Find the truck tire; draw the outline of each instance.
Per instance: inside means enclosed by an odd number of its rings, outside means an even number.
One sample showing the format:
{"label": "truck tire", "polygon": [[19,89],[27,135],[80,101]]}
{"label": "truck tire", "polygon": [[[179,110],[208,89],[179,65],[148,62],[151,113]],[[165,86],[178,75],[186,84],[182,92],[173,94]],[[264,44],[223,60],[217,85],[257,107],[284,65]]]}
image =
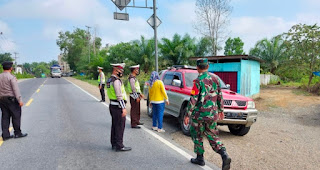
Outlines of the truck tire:
{"label": "truck tire", "polygon": [[152,118],[153,116],[152,109],[149,104],[150,100],[149,102],[149,96],[147,99],[147,112],[148,116]]}
{"label": "truck tire", "polygon": [[191,122],[190,120],[188,125],[186,125],[184,124],[184,120],[187,115],[187,107],[185,106],[181,111],[179,121],[180,121],[180,125],[181,131],[182,131],[184,135],[190,136],[190,130]]}
{"label": "truck tire", "polygon": [[245,127],[245,125],[228,125],[228,127],[230,131],[233,135],[239,136],[243,136],[247,134],[249,132],[250,128],[250,125],[249,127]]}

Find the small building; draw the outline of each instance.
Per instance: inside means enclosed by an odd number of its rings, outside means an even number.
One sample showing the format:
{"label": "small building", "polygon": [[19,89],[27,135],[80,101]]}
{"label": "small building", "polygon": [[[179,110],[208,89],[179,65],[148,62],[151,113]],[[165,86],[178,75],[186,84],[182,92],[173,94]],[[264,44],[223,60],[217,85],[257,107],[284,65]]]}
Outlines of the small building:
{"label": "small building", "polygon": [[[209,71],[214,73],[220,77],[225,83],[230,85],[230,90],[234,91],[242,95],[254,98],[258,97],[260,92],[260,62],[263,62],[263,60],[259,58],[247,55],[235,55],[231,56],[213,56],[207,57],[210,63]],[[192,57],[193,61],[201,57]]]}

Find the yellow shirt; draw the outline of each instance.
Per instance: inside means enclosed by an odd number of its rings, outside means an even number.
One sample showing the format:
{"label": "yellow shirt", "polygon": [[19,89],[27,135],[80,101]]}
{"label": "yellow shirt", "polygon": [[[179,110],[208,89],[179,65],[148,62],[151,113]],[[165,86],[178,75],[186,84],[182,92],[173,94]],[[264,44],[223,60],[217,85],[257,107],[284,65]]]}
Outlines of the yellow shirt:
{"label": "yellow shirt", "polygon": [[149,88],[149,97],[150,103],[163,103],[165,99],[167,101],[168,101],[168,97],[166,92],[164,86],[163,82],[160,80],[156,80],[151,88]]}

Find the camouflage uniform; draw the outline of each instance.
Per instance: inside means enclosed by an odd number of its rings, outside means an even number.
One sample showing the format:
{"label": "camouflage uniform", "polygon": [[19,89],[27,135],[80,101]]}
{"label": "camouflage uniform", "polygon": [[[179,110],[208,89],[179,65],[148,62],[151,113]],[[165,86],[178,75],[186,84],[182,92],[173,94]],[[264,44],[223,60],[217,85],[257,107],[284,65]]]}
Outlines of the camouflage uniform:
{"label": "camouflage uniform", "polygon": [[218,118],[218,113],[223,112],[223,100],[219,81],[215,74],[207,72],[200,73],[197,79],[194,80],[194,85],[192,90],[192,94],[189,102],[188,109],[188,114],[191,120],[190,134],[194,143],[194,152],[201,156],[204,152],[203,141],[203,134],[207,137],[211,146],[215,152],[217,152],[224,147],[221,141],[218,136],[217,122]]}

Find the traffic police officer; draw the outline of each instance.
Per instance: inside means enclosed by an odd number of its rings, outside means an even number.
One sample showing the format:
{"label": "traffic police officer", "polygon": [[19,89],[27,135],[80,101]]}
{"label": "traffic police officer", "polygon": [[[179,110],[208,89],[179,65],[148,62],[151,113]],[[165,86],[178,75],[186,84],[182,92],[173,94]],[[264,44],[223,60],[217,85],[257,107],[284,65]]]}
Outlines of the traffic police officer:
{"label": "traffic police officer", "polygon": [[[2,64],[4,72],[0,74],[0,106],[2,113],[1,126],[2,124],[2,137],[3,141],[7,140],[14,137],[17,138],[24,137],[28,135],[26,133],[22,133],[20,128],[21,124],[21,108],[23,105],[22,98],[19,90],[17,81],[16,77],[11,74],[12,70],[13,62],[3,62]],[[9,129],[10,121],[11,117],[14,130],[14,136],[10,135]]]}
{"label": "traffic police officer", "polygon": [[105,102],[105,92],[104,90],[106,81],[105,76],[105,74],[103,72],[103,67],[99,67],[98,65],[98,70],[99,74],[98,79],[100,92],[102,100],[99,102]]}
{"label": "traffic police officer", "polygon": [[125,65],[124,63],[120,64],[111,64],[113,67],[112,76],[108,79],[107,84],[107,94],[110,100],[110,104],[109,108],[112,119],[111,136],[111,141],[112,149],[114,149],[117,151],[128,151],[132,149],[129,147],[125,147],[123,144],[123,138],[125,126],[126,116],[127,112],[126,107],[126,98],[127,98],[124,85],[120,78],[123,76],[123,73]]}
{"label": "traffic police officer", "polygon": [[139,128],[141,127],[137,125],[142,125],[144,124],[140,122],[140,99],[144,97],[143,96],[141,92],[139,81],[137,80],[136,76],[140,74],[140,73],[139,69],[140,65],[130,66],[131,72],[131,73],[128,79],[127,90],[127,91],[130,95],[130,100],[131,108],[130,112],[131,120],[131,127],[134,128]]}
{"label": "traffic police officer", "polygon": [[194,143],[194,151],[197,155],[197,158],[192,158],[191,161],[192,163],[204,166],[205,164],[203,156],[204,150],[203,143],[202,139],[204,134],[208,139],[210,144],[213,150],[220,154],[222,158],[223,162],[222,169],[225,170],[230,169],[231,158],[228,155],[224,146],[218,136],[217,121],[219,119],[223,119],[224,115],[223,110],[223,100],[221,90],[220,83],[217,76],[213,74],[208,72],[208,59],[205,58],[197,60],[197,69],[200,75],[194,81],[192,92],[188,107],[188,113],[189,117],[187,116],[184,123],[188,125],[190,116],[191,122],[190,132],[192,139]]}

